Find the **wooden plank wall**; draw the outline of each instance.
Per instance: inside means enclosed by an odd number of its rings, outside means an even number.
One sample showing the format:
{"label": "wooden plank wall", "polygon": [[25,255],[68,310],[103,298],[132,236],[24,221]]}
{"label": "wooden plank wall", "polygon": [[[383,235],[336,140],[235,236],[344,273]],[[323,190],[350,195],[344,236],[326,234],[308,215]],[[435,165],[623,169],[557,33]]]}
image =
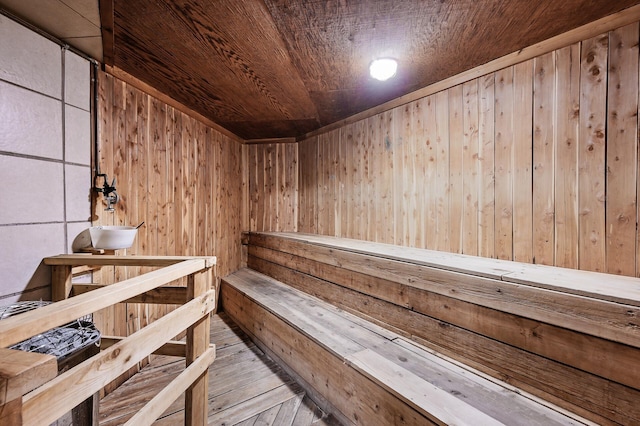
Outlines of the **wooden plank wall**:
{"label": "wooden plank wall", "polygon": [[[245,164],[248,168],[248,205],[248,218],[245,222],[245,230],[255,231],[268,229],[272,231],[296,231],[298,221],[298,172],[298,143],[266,143],[264,144],[247,144],[242,147],[247,159]],[[303,159],[307,162],[310,160],[315,161],[315,156],[310,159]]]}
{"label": "wooden plank wall", "polygon": [[[241,216],[243,188],[242,144],[228,137],[138,89],[104,72],[99,72],[99,151],[100,171],[117,180],[116,187],[121,199],[113,213],[105,212],[104,197],[98,196],[93,220],[95,225],[136,225],[145,220],[131,249],[117,251],[123,255],[217,255],[216,276],[222,277],[239,268],[241,260],[240,234],[242,229]],[[95,320],[103,334],[127,335],[166,313],[166,308],[153,305],[121,304],[111,310],[97,314]],[[94,281],[108,284],[146,271],[136,268],[104,268],[94,275]]]}
{"label": "wooden plank wall", "polygon": [[[324,234],[512,260],[628,275],[640,275],[639,233],[636,228],[638,217],[638,83],[638,22],[481,77],[299,143],[299,174],[298,178],[299,204],[291,219],[285,219],[280,209],[276,220],[280,223],[298,217],[297,231]],[[271,221],[264,216],[251,230],[274,231]],[[259,212],[265,216],[266,200],[249,205],[251,218]],[[265,178],[250,172],[249,180],[263,186]],[[278,195],[265,191],[265,198]]]}

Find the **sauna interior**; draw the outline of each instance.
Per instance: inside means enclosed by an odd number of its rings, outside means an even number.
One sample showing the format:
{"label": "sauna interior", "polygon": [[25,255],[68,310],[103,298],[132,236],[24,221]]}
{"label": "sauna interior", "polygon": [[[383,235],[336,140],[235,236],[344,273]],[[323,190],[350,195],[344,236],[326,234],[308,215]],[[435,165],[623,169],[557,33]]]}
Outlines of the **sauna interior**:
{"label": "sauna interior", "polygon": [[[528,425],[640,425],[640,166],[639,159],[640,2],[636,0],[338,1],[198,0],[0,0],[0,425]],[[369,75],[375,59],[395,59],[397,68],[385,82]],[[134,235],[130,242],[104,243],[98,235]],[[53,334],[80,338],[69,350]]]}

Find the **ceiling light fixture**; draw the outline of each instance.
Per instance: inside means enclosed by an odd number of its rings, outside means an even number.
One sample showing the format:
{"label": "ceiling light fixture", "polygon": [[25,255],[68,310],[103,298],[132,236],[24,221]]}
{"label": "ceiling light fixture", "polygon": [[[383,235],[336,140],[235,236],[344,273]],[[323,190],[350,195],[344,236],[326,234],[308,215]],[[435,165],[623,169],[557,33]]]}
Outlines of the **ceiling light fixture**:
{"label": "ceiling light fixture", "polygon": [[380,58],[371,62],[369,69],[371,77],[377,80],[381,81],[385,81],[392,77],[396,74],[397,68],[397,60],[390,58]]}

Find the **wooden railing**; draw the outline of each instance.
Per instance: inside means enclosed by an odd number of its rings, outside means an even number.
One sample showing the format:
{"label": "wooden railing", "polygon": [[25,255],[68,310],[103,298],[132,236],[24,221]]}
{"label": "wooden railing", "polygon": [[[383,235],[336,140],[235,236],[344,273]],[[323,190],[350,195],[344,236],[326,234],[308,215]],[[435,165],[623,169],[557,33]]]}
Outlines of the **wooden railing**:
{"label": "wooden railing", "polygon": [[[215,308],[216,295],[211,286],[215,257],[177,257],[62,255],[45,259],[45,264],[52,266],[52,293],[55,303],[0,321],[0,424],[23,425],[35,425],[50,424],[127,371],[152,353],[165,353],[185,356],[187,368],[126,423],[136,425],[151,424],[185,391],[185,425],[205,425],[207,420],[208,368],[215,358],[215,346],[209,343],[209,314]],[[182,301],[182,306],[127,337],[106,339],[101,352],[58,376],[56,359],[52,356],[13,350],[7,347],[36,335],[107,307],[130,299],[158,303],[176,303]],[[78,289],[80,294],[69,298],[73,268],[81,266],[95,267],[104,265],[161,267],[151,272],[106,286],[87,286]],[[187,276],[187,287],[169,287],[165,285]],[[169,341],[186,329],[186,344]],[[163,302],[164,293],[172,295]]]}

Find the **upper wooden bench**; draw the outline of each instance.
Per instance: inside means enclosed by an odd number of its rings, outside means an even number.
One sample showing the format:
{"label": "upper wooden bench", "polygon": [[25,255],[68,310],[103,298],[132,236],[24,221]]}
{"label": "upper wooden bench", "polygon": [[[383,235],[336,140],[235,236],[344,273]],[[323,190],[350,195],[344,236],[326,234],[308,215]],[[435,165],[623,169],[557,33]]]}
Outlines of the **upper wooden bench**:
{"label": "upper wooden bench", "polygon": [[249,267],[398,333],[454,359],[600,424],[640,424],[640,279],[476,257],[324,236],[284,233],[251,233],[246,236]]}

